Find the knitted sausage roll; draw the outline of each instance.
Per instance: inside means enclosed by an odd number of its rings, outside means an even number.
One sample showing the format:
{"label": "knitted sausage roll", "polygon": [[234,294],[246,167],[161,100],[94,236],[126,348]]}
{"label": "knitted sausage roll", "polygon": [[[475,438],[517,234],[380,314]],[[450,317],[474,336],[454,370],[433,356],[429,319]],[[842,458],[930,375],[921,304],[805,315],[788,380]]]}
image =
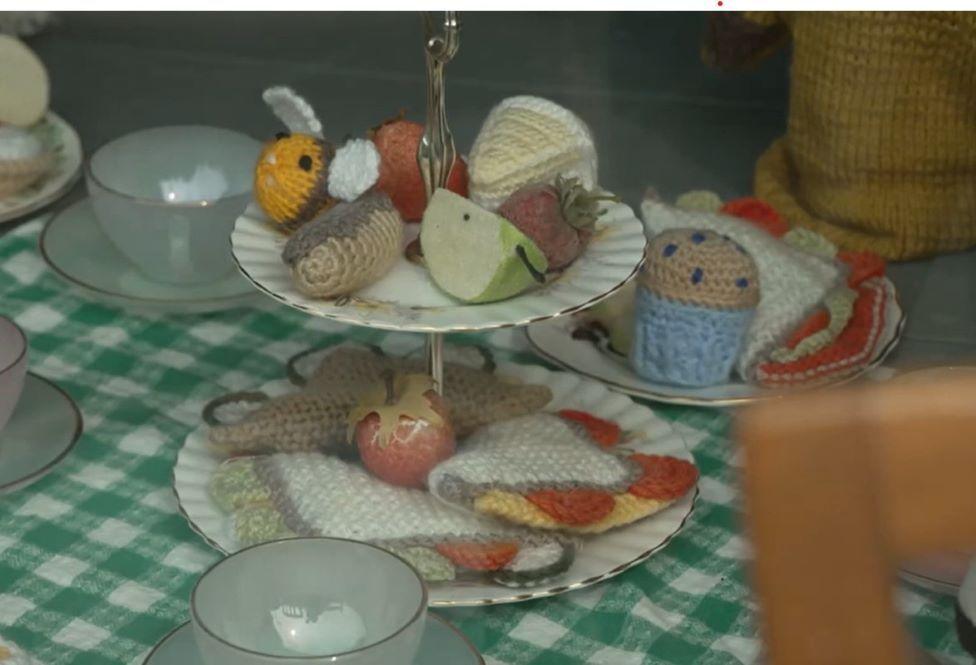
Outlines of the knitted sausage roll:
{"label": "knitted sausage roll", "polygon": [[320,217],[302,226],[286,243],[282,256],[283,261],[290,266],[295,284],[300,291],[312,297],[331,298],[351,293],[376,281],[390,270],[399,256],[403,237],[403,223],[399,213],[386,193],[372,192],[352,202],[338,204]]}
{"label": "knitted sausage roll", "polygon": [[587,428],[575,420],[548,413],[537,413],[486,426],[477,431],[464,442],[459,453],[438,465],[430,474],[428,482],[431,492],[443,500],[483,514],[539,529],[560,530],[577,533],[597,533],[633,522],[662,510],[694,487],[698,474],[694,465],[679,458],[612,451],[601,448],[608,441],[597,442]]}
{"label": "knitted sausage roll", "polygon": [[211,480],[211,494],[218,505],[233,516],[235,532],[242,546],[293,536],[330,536],[370,542],[395,552],[413,564],[428,582],[487,576],[498,583],[516,586],[532,585],[565,571],[576,557],[571,539],[507,525],[444,505],[425,491],[393,486],[371,476],[360,467],[327,455],[300,453],[231,459],[220,466]]}

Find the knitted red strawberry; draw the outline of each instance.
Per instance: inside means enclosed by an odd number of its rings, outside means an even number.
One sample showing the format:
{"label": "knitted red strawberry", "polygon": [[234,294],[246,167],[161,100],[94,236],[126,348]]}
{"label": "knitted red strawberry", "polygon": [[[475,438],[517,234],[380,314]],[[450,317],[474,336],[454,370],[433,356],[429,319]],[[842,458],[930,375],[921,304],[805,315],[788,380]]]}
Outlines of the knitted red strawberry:
{"label": "knitted red strawberry", "polygon": [[350,415],[351,437],[356,443],[364,466],[377,477],[394,485],[421,488],[426,486],[428,473],[440,462],[454,454],[455,439],[446,404],[433,388],[430,376],[416,374],[395,376],[391,371],[384,376],[384,384],[381,389],[365,396],[360,404]]}
{"label": "knitted red strawberry", "polygon": [[591,234],[593,225],[599,215],[599,202],[613,197],[595,195],[583,188],[577,179],[557,178],[555,185],[540,184],[523,187],[512,194],[496,211],[511,222],[523,233],[533,240],[546,256],[550,270],[565,268],[579,256]]}
{"label": "knitted red strawberry", "polygon": [[[421,124],[404,119],[401,114],[375,128],[368,133],[381,156],[380,173],[376,187],[390,196],[395,206],[406,221],[413,222],[421,221],[426,205],[426,193],[417,160],[417,154],[424,128]],[[459,157],[452,168],[446,188],[466,198],[468,194],[468,177],[466,161]]]}

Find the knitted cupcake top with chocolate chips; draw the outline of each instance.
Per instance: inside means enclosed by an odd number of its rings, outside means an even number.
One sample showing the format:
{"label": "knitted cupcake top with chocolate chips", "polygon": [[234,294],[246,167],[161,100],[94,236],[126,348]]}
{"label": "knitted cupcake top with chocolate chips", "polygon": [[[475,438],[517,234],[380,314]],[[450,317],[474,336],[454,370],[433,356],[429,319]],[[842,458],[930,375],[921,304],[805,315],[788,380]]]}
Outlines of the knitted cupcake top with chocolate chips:
{"label": "knitted cupcake top with chocolate chips", "polygon": [[753,260],[742,247],[727,237],[708,230],[675,229],[659,233],[648,244],[645,250],[645,264],[639,277],[640,283],[658,296],[685,303],[720,309],[745,309],[755,307],[759,299],[759,287],[758,270]]}

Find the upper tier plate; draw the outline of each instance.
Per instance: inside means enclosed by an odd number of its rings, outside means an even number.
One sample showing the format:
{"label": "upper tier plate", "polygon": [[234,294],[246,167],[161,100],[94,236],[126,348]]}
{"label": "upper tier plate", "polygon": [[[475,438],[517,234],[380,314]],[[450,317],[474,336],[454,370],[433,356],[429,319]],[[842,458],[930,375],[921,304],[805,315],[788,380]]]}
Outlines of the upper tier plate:
{"label": "upper tier plate", "polygon": [[[581,257],[560,275],[545,285],[510,299],[494,303],[472,305],[457,301],[438,289],[425,269],[409,262],[401,255],[393,269],[380,280],[348,297],[326,300],[307,297],[295,288],[288,267],[281,261],[281,253],[287,238],[272,228],[259,208],[253,202],[237,220],[231,238],[233,253],[241,272],[261,290],[284,303],[309,313],[356,325],[392,330],[423,332],[475,331],[512,326],[520,326],[570,313],[591,306],[623,286],[636,272],[642,260],[645,241],[642,224],[627,205],[609,202],[603,206],[607,210],[597,223],[596,233]],[[405,243],[411,240],[419,233],[419,224],[407,224]]]}

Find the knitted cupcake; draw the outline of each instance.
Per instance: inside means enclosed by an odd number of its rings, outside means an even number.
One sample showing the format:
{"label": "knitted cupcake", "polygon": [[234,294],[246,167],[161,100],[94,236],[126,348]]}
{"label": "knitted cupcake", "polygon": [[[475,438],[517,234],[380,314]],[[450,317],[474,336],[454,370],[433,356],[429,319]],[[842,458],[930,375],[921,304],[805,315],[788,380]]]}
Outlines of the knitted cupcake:
{"label": "knitted cupcake", "polygon": [[656,235],[645,250],[645,264],[639,276],[636,296],[634,337],[631,352],[631,362],[637,374],[650,381],[700,387],[728,381],[755,311],[759,296],[758,270],[751,257],[735,242],[712,231],[685,229],[674,229]]}
{"label": "knitted cupcake", "polygon": [[584,188],[591,189],[597,184],[597,155],[590,130],[575,114],[553,102],[539,97],[519,96],[503,100],[490,113],[481,128],[469,155],[470,198],[480,206],[494,211],[513,193],[524,185],[553,183],[557,176],[578,178]]}
{"label": "knitted cupcake", "polygon": [[50,171],[54,163],[54,155],[46,149],[38,138],[27,130],[11,125],[0,125],[0,199],[13,195],[32,185]]}

